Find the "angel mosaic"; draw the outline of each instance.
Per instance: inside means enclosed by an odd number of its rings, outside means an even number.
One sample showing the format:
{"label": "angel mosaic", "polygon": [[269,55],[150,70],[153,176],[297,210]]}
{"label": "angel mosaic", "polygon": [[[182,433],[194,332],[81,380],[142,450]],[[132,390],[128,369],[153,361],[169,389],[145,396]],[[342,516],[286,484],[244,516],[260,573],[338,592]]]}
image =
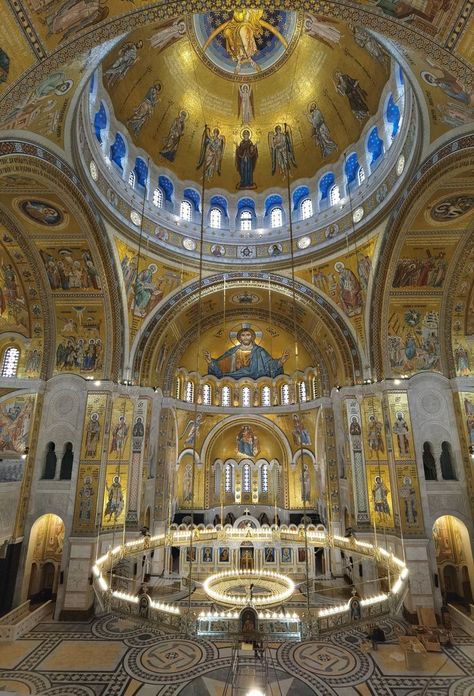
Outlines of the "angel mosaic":
{"label": "angel mosaic", "polygon": [[214,128],[211,133],[210,129],[206,124],[202,137],[200,154],[197,169],[204,168],[203,170],[205,179],[210,180],[217,174],[220,175],[222,162],[226,141],[225,137],[221,134],[219,128]]}
{"label": "angel mosaic", "polygon": [[268,134],[268,142],[271,156],[272,166],[272,175],[274,175],[277,169],[284,178],[292,168],[297,166],[295,157],[292,134],[290,127],[286,123],[283,131],[281,125],[276,125],[273,131]]}

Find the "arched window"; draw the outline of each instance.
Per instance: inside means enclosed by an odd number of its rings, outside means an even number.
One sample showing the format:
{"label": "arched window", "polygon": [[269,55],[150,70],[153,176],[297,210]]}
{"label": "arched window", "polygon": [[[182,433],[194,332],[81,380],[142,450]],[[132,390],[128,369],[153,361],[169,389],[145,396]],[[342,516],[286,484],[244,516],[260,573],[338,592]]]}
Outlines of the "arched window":
{"label": "arched window", "polygon": [[283,384],[281,388],[281,403],[285,405],[289,403],[289,385],[287,384]]}
{"label": "arched window", "polygon": [[383,154],[384,150],[384,144],[382,140],[379,135],[377,126],[375,126],[370,132],[367,142],[367,150],[371,157],[370,163],[371,169],[375,168]]}
{"label": "arched window", "polygon": [[261,479],[261,492],[264,493],[268,493],[268,464],[264,463],[261,467],[260,471]]}
{"label": "arched window", "polygon": [[242,389],[242,406],[246,407],[250,407],[251,405],[251,391],[250,387],[246,386],[245,385]]}
{"label": "arched window", "polygon": [[311,384],[312,398],[314,400],[319,398],[320,396],[319,389],[318,380],[316,376],[313,376],[311,380]]}
{"label": "arched window", "polygon": [[17,373],[20,352],[18,348],[13,346],[9,346],[5,351],[3,355],[2,368],[1,377],[15,377]]}
{"label": "arched window", "polygon": [[185,400],[190,403],[194,403],[194,383],[191,381],[187,381],[186,384]]}
{"label": "arched window", "polygon": [[222,215],[221,211],[217,208],[213,208],[210,210],[209,219],[209,223],[211,228],[215,229],[219,229],[221,228],[222,220]]}
{"label": "arched window", "polygon": [[211,404],[212,394],[211,388],[209,384],[204,384],[202,389],[203,403],[205,405],[209,405]]}
{"label": "arched window", "polygon": [[250,464],[247,463],[243,465],[242,474],[242,493],[251,493],[251,471]]}
{"label": "arched window", "polygon": [[181,382],[179,378],[177,378],[175,384],[175,396],[178,401],[181,397]]}
{"label": "arched window", "polygon": [[155,188],[153,194],[153,203],[155,207],[162,208],[163,206],[163,193],[161,189],[162,188]]}
{"label": "arched window", "polygon": [[340,193],[339,186],[335,185],[333,185],[330,190],[329,193],[329,201],[331,206],[335,205],[336,204],[340,201]]}
{"label": "arched window", "polygon": [[128,183],[131,188],[133,188],[135,187],[136,175],[134,171],[132,169],[129,173],[128,179]]}
{"label": "arched window", "polygon": [[303,380],[298,383],[298,393],[300,402],[305,402],[307,399],[306,383]]}
{"label": "arched window", "polygon": [[116,133],[114,141],[110,147],[110,160],[116,164],[119,168],[119,169],[123,171],[123,165],[127,150],[126,142],[120,133]]}
{"label": "arched window", "polygon": [[445,480],[457,480],[451,446],[448,441],[443,441],[441,444],[440,467],[441,467],[442,478]]}
{"label": "arched window", "polygon": [[231,493],[233,490],[233,469],[231,465],[227,463],[224,468],[224,487],[225,493]]}
{"label": "arched window", "polygon": [[276,207],[271,211],[271,227],[273,228],[277,228],[282,226],[283,222],[282,208]]}
{"label": "arched window", "polygon": [[312,202],[310,198],[306,198],[302,201],[301,206],[301,218],[304,220],[310,218],[313,214],[313,209]]}
{"label": "arched window", "polygon": [[96,137],[99,143],[103,144],[104,141],[103,134],[107,127],[107,114],[105,106],[101,101],[99,109],[96,113],[94,117],[94,129]]}
{"label": "arched window", "polygon": [[249,210],[245,210],[241,212],[240,221],[240,229],[243,231],[248,231],[252,229],[252,214]]}
{"label": "arched window", "polygon": [[181,202],[180,207],[180,218],[186,221],[191,221],[192,211],[192,207],[190,202],[186,200],[185,200]]}
{"label": "arched window", "polygon": [[386,110],[386,118],[387,122],[386,126],[387,132],[389,136],[389,141],[393,140],[396,136],[399,131],[400,126],[401,122],[401,114],[400,110],[398,106],[395,102],[392,94],[390,94]]}
{"label": "arched window", "polygon": [[231,391],[229,386],[224,386],[223,388],[222,386],[221,401],[221,405],[224,406],[230,406],[231,395]]}
{"label": "arched window", "polygon": [[360,166],[358,170],[357,175],[358,185],[361,185],[365,180],[365,171],[363,167],[364,166]]}
{"label": "arched window", "polygon": [[264,406],[270,406],[271,400],[271,390],[269,386],[263,386],[261,392],[261,405]]}

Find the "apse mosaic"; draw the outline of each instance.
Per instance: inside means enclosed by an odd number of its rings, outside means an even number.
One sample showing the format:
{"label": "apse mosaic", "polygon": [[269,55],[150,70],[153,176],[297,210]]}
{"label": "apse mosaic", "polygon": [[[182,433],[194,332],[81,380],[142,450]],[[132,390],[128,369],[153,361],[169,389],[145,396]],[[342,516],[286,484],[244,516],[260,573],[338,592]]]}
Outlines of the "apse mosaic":
{"label": "apse mosaic", "polygon": [[[226,322],[226,327],[216,327],[203,333],[201,338],[202,354],[199,361],[199,370],[202,375],[208,374],[220,379],[226,377],[237,380],[244,378],[255,380],[261,377],[274,377],[285,374],[291,374],[296,368],[295,356],[291,349],[293,341],[288,332],[265,321],[237,321]],[[187,367],[191,371],[196,369],[196,352],[191,347],[182,356],[180,366]],[[298,368],[303,369],[311,364],[310,358],[306,351],[302,348],[298,357]]]}

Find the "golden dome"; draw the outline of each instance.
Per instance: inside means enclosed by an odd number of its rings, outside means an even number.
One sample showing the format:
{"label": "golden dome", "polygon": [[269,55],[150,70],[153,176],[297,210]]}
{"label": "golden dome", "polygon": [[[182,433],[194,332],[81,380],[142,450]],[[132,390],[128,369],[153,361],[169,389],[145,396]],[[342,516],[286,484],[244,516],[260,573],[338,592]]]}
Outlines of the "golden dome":
{"label": "golden dome", "polygon": [[[386,85],[390,78],[391,62],[386,50],[370,35],[333,20],[328,21],[309,13],[262,10],[235,10],[187,16],[168,25],[137,31],[116,47],[102,63],[102,79],[116,120],[136,147],[143,151],[157,166],[171,171],[177,178],[200,185],[204,168],[207,187],[233,192],[246,189],[259,191],[286,186],[286,167],[290,168],[291,184],[314,177],[320,169],[342,157],[349,146],[357,142],[379,109]],[[250,171],[241,172],[241,156],[250,154]]]}

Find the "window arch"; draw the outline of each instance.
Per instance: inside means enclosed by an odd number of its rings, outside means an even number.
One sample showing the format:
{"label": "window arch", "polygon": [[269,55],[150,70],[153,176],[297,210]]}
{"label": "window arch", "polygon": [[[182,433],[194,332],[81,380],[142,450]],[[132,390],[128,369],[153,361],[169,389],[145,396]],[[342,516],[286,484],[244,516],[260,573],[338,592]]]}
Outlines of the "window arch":
{"label": "window arch", "polygon": [[244,463],[242,470],[242,493],[251,493],[251,468],[249,463]]}
{"label": "window arch", "polygon": [[242,406],[246,407],[250,407],[251,405],[251,388],[248,386],[244,386],[242,389]]}
{"label": "window arch", "polygon": [[232,493],[234,488],[233,483],[233,469],[232,464],[226,463],[224,467],[224,489],[225,493]]}
{"label": "window arch", "polygon": [[155,207],[162,208],[164,199],[163,192],[161,188],[155,188],[153,194],[153,203]]}
{"label": "window arch", "polygon": [[210,210],[209,217],[209,223],[211,228],[216,229],[220,229],[222,225],[222,211],[215,207]]}
{"label": "window arch", "polygon": [[363,166],[360,166],[357,172],[357,179],[359,187],[363,182],[364,182],[366,177],[365,175],[365,171]]}
{"label": "window arch", "polygon": [[116,133],[114,141],[110,148],[110,160],[116,164],[119,169],[123,171],[123,162],[126,156],[127,148],[126,141],[120,133]]}
{"label": "window arch", "polygon": [[263,386],[261,392],[261,405],[264,406],[270,406],[271,404],[271,390],[269,386]]}
{"label": "window arch", "polygon": [[328,172],[322,176],[319,182],[320,198],[321,202],[322,202],[328,199],[330,189],[335,183],[335,176],[333,172]]}
{"label": "window arch", "polygon": [[1,376],[6,378],[13,377],[17,375],[18,364],[20,355],[20,351],[16,346],[11,346],[6,348],[3,355],[1,372]]}
{"label": "window arch", "polygon": [[186,383],[185,396],[185,400],[190,403],[194,403],[194,383],[191,381],[187,381]]}
{"label": "window arch", "polygon": [[192,207],[190,202],[186,200],[183,200],[180,205],[180,218],[186,221],[191,221],[192,213]]}
{"label": "window arch", "polygon": [[231,396],[231,391],[229,386],[224,386],[222,387],[221,398],[221,405],[224,406],[230,406]]}
{"label": "window arch", "polygon": [[240,215],[240,229],[243,231],[248,231],[252,229],[252,214],[250,210],[243,210]]}
{"label": "window arch", "polygon": [[285,405],[289,404],[290,400],[289,385],[287,384],[283,384],[281,388],[281,403]]}
{"label": "window arch", "polygon": [[260,469],[260,488],[262,493],[268,493],[269,473],[269,467],[267,463],[263,463]]}
{"label": "window arch", "polygon": [[311,380],[311,384],[312,398],[314,400],[320,398],[319,388],[318,379],[316,376],[313,376]]}
{"label": "window arch", "polygon": [[137,157],[135,161],[134,171],[136,176],[136,184],[145,188],[147,187],[148,175],[148,165],[141,157]]}
{"label": "window arch", "polygon": [[310,198],[305,198],[301,203],[301,208],[300,206],[301,214],[301,218],[304,220],[310,218],[313,214],[313,207],[312,202]]}
{"label": "window arch", "polygon": [[380,138],[377,126],[375,126],[370,132],[368,137],[367,144],[367,150],[371,157],[370,163],[371,169],[375,168],[383,154],[384,150],[384,144],[382,139]]}
{"label": "window arch", "polygon": [[128,183],[131,188],[134,188],[135,186],[136,179],[136,175],[134,170],[131,170],[129,173],[128,179]]}
{"label": "window arch", "polygon": [[211,386],[208,384],[204,384],[202,390],[203,405],[210,405],[211,403],[212,397],[212,393]]}
{"label": "window arch", "polygon": [[283,222],[283,215],[282,210],[280,207],[276,207],[272,209],[271,214],[271,227],[273,228],[277,228],[282,226]]}
{"label": "window arch", "polygon": [[108,121],[106,108],[104,103],[102,101],[99,108],[94,117],[94,131],[97,139],[100,144],[103,145],[104,141],[103,135],[107,128]]}
{"label": "window arch", "polygon": [[306,384],[304,380],[300,380],[298,384],[298,393],[300,402],[306,402],[307,398],[307,395]]}
{"label": "window arch", "polygon": [[331,206],[336,205],[340,200],[340,190],[338,185],[334,185],[330,188],[329,195],[329,202]]}

